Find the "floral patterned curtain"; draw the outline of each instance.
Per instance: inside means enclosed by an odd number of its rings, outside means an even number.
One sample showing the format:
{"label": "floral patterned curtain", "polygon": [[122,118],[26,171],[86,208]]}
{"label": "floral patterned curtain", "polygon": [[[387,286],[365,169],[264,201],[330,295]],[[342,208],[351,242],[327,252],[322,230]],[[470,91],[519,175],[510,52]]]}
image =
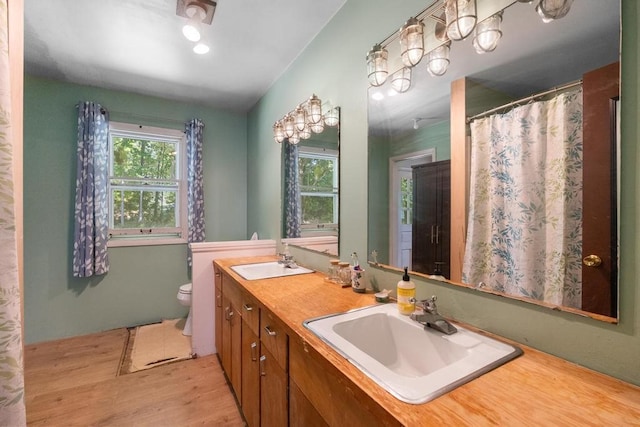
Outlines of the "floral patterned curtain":
{"label": "floral patterned curtain", "polygon": [[284,217],[285,237],[290,238],[296,238],[301,236],[300,230],[301,200],[299,186],[299,167],[298,146],[295,144],[290,144],[286,139],[283,143],[284,185]]}
{"label": "floral patterned curtain", "polygon": [[26,417],[24,399],[24,377],[21,309],[21,295],[19,279],[13,172],[13,143],[11,121],[11,89],[9,58],[8,13],[7,0],[0,0],[0,166],[0,197],[2,209],[0,209],[0,419],[3,425],[21,426],[26,424]]}
{"label": "floral patterned curtain", "polygon": [[581,308],[582,195],[582,90],[578,89],[558,95],[549,101],[541,101],[518,107],[504,114],[497,114],[471,122],[471,176],[469,222],[463,268],[463,282],[477,285],[482,281],[489,289],[565,306]]}
{"label": "floral patterned curtain", "polygon": [[107,193],[108,173],[108,133],[109,129],[108,114],[99,104],[87,101],[78,104],[77,163],[75,207],[75,221],[73,259],[73,277],[86,277],[105,274],[109,271],[109,264],[107,251],[108,233],[108,197]]}
{"label": "floral patterned curtain", "polygon": [[[185,124],[185,129],[187,145],[187,193],[188,215],[188,243],[205,241],[205,234],[204,200],[203,179],[202,152],[204,123],[199,119],[193,119]],[[188,249],[188,266],[192,267],[192,255],[190,247]]]}

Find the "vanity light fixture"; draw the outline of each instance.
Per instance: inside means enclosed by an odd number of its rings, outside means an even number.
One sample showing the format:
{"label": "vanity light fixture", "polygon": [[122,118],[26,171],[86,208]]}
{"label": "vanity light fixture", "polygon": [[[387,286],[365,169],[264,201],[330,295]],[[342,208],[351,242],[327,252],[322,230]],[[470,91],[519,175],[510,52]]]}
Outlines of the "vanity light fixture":
{"label": "vanity light fixture", "polygon": [[297,144],[300,140],[309,139],[313,133],[320,133],[324,131],[325,126],[332,127],[339,125],[339,107],[334,106],[327,102],[324,109],[320,98],[313,94],[310,98],[300,104],[293,110],[286,114],[279,120],[274,123],[273,128],[273,134],[274,140],[278,143],[282,143],[285,139],[292,144]]}
{"label": "vanity light fixture", "polygon": [[444,0],[447,34],[450,40],[459,41],[464,39],[471,34],[475,27],[477,21],[476,4],[476,0]]}
{"label": "vanity light fixture", "polygon": [[274,139],[277,143],[281,143],[285,138],[283,126],[281,122],[282,121],[278,121],[274,124],[273,128],[274,134]]}
{"label": "vanity light fixture", "polygon": [[339,114],[338,109],[330,105],[326,112],[324,116],[324,124],[329,127],[334,127],[338,125],[339,121]]}
{"label": "vanity light fixture", "polygon": [[450,61],[449,56],[450,50],[450,46],[451,42],[447,42],[428,53],[427,58],[427,70],[431,76],[441,76],[445,74],[448,68]]}
{"label": "vanity light fixture", "polygon": [[541,17],[544,23],[548,23],[554,20],[560,19],[567,15],[569,11],[572,4],[573,0],[541,0],[536,7],[537,12]]}
{"label": "vanity light fixture", "polygon": [[377,44],[367,53],[367,66],[369,83],[373,86],[381,86],[385,82],[388,75],[388,51],[379,44]]}
{"label": "vanity light fixture", "polygon": [[398,93],[403,93],[409,90],[411,83],[411,79],[412,69],[408,67],[403,67],[391,76],[391,87]]}
{"label": "vanity light fixture", "polygon": [[320,123],[322,120],[322,103],[320,99],[314,94],[310,97],[306,104],[307,123],[310,125],[314,125]]}
{"label": "vanity light fixture", "polygon": [[407,67],[412,67],[418,64],[424,55],[424,23],[412,16],[401,28],[399,33],[401,57],[403,64]]}
{"label": "vanity light fixture", "polygon": [[498,44],[498,43],[502,36],[502,32],[500,29],[500,25],[502,21],[502,10],[477,24],[474,33],[472,44],[478,54],[488,53],[494,51]]}
{"label": "vanity light fixture", "polygon": [[290,113],[283,118],[283,124],[284,136],[287,138],[292,138],[293,136],[296,132],[296,128],[295,117]]}
{"label": "vanity light fixture", "polygon": [[307,116],[305,108],[303,106],[299,105],[294,111],[293,115],[294,117],[295,124],[296,130],[300,132],[301,131],[307,126]]}

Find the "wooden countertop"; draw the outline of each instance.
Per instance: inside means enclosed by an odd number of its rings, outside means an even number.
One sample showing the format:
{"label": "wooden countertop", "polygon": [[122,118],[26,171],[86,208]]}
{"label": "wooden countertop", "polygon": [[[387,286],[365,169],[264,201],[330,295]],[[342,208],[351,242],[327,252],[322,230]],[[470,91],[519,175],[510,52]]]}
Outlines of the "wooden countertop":
{"label": "wooden countertop", "polygon": [[221,259],[213,261],[284,322],[291,332],[299,336],[334,365],[347,377],[404,425],[569,425],[573,426],[640,425],[640,388],[520,344],[496,337],[519,346],[524,351],[523,355],[432,401],[421,405],[406,404],[392,396],[303,326],[302,322],[307,319],[375,304],[373,293],[357,294],[349,288],[343,288],[325,281],[325,274],[318,273],[261,280],[247,281],[229,268],[234,265],[271,261],[275,257],[251,257],[247,258]]}

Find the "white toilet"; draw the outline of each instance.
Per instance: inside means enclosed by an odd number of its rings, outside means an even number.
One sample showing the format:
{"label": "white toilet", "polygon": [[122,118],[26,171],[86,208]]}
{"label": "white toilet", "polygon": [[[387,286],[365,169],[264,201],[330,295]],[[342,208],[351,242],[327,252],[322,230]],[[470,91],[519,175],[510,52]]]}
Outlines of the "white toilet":
{"label": "white toilet", "polygon": [[192,336],[192,312],[191,308],[192,298],[192,283],[188,283],[180,286],[178,291],[177,298],[181,305],[185,306],[189,306],[189,312],[183,330],[183,335],[188,336]]}

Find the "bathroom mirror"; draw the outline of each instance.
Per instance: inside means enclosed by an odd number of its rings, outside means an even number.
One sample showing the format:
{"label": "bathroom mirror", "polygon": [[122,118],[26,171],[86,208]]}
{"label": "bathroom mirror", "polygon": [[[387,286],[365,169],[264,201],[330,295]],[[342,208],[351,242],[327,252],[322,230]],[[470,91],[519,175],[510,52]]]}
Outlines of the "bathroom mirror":
{"label": "bathroom mirror", "polygon": [[[599,166],[599,172],[613,176],[611,205],[605,203],[610,220],[604,229],[611,233],[599,239],[611,242],[611,270],[604,274],[604,283],[591,297],[601,301],[604,308],[589,308],[578,303],[549,303],[536,296],[512,292],[493,283],[463,283],[462,278],[467,226],[472,225],[468,208],[471,189],[479,187],[470,179],[470,129],[464,118],[519,99],[583,79],[586,73],[620,61],[620,0],[575,0],[568,14],[563,18],[544,24],[532,4],[508,1],[502,16],[502,36],[495,51],[478,55],[472,45],[472,37],[451,44],[449,68],[444,76],[432,77],[427,72],[425,58],[412,69],[411,88],[405,93],[391,93],[389,80],[382,86],[369,88],[368,108],[369,194],[368,242],[369,260],[384,268],[400,269],[407,264],[415,274],[567,311],[576,312],[606,321],[614,321],[617,316],[617,192],[616,179],[619,175],[616,161]],[[413,235],[414,224],[424,221],[422,217],[413,218],[418,210],[414,180],[422,165],[441,163],[450,171],[451,201],[464,201],[456,206],[444,206],[445,218],[453,223],[447,228],[428,227],[418,236]],[[438,266],[425,269],[414,265],[414,250],[424,241],[435,241],[445,237],[450,238],[450,257],[441,260]],[[613,99],[606,111],[596,116],[615,129],[619,112]],[[585,162],[583,173],[585,180],[597,173]],[[397,48],[389,46],[390,74],[400,67],[392,63],[392,50]],[[577,284],[586,290],[592,283],[583,272],[583,280]],[[616,153],[617,136],[616,132],[609,139]],[[460,148],[450,143],[462,139],[463,146],[460,162]],[[585,243],[588,235],[586,220],[582,231]],[[430,177],[426,182],[435,183],[440,178]],[[452,95],[458,99],[452,108]],[[460,104],[464,115],[460,122]],[[506,108],[497,112],[502,113],[513,110]],[[493,246],[489,243],[485,246],[490,250]],[[399,44],[397,38],[390,44]],[[533,99],[522,104],[532,104]]]}
{"label": "bathroom mirror", "polygon": [[[339,124],[332,126],[324,126],[322,133],[312,133],[309,139],[303,139],[296,145],[286,145],[288,140],[282,141],[282,197],[283,205],[282,232],[283,242],[309,250],[338,257],[339,243],[339,203],[340,137]],[[296,181],[292,184],[289,177],[295,174],[294,170],[297,170]],[[295,215],[297,211],[297,221],[291,221],[288,216]],[[290,200],[296,200],[297,207],[291,205]],[[335,107],[339,116],[339,107]],[[286,194],[295,190],[292,194]]]}

